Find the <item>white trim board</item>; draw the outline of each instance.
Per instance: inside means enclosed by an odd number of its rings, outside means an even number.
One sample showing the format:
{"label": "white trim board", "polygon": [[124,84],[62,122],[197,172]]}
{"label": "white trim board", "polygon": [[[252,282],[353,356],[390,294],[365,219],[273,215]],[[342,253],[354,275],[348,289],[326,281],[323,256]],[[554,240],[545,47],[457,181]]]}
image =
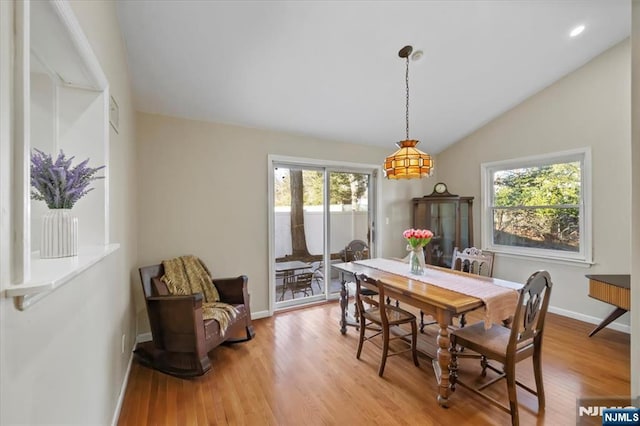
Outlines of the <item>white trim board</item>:
{"label": "white trim board", "polygon": [[[552,306],[549,306],[548,311],[549,312],[563,316],[578,320],[584,322],[594,324],[596,325],[601,323],[604,318],[600,318],[564,309]],[[615,330],[630,334],[631,330],[629,325],[622,324],[618,322],[614,322],[605,327]]]}
{"label": "white trim board", "polygon": [[127,387],[133,360],[133,351],[131,351],[128,363],[123,382],[121,387],[116,405],[112,419],[111,426],[116,426],[118,423],[119,417],[122,407],[123,402]]}
{"label": "white trim board", "polygon": [[260,319],[265,318],[272,316],[269,312],[268,310],[262,310],[264,311],[252,312],[251,315],[252,320],[256,319]]}

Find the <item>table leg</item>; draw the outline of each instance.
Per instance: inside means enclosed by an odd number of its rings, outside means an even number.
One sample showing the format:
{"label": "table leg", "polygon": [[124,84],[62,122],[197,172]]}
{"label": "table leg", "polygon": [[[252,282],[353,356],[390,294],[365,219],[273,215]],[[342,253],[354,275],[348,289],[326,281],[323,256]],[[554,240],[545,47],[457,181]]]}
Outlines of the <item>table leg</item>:
{"label": "table leg", "polygon": [[591,337],[599,331],[608,325],[616,319],[622,315],[627,312],[627,310],[619,307],[618,306],[615,310],[610,313],[608,317],[603,320],[589,335],[589,337]]}
{"label": "table leg", "polygon": [[341,275],[341,280],[340,303],[341,311],[340,326],[340,330],[341,334],[346,334],[346,324],[347,326],[346,316],[348,300],[348,296],[346,286],[346,280],[343,273]]}
{"label": "table leg", "polygon": [[434,368],[436,371],[436,375],[438,378],[439,388],[438,403],[443,407],[448,407],[449,403],[448,399],[451,391],[449,378],[450,374],[449,365],[451,357],[449,350],[450,342],[449,331],[448,327],[451,321],[451,317],[450,314],[443,312],[438,312],[438,323],[440,327],[437,339],[438,348],[437,353],[437,360],[433,360]]}

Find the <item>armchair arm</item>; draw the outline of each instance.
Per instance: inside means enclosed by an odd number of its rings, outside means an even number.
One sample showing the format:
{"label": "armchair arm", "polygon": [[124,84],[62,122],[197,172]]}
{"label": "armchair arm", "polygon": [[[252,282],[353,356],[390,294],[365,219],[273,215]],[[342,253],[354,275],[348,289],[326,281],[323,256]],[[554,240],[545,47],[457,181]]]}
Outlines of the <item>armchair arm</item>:
{"label": "armchair arm", "polygon": [[242,275],[235,278],[214,278],[213,281],[220,295],[221,301],[230,304],[245,304],[248,308],[249,301],[247,285],[248,279],[246,275]]}
{"label": "armchair arm", "polygon": [[200,345],[197,341],[197,337],[203,334],[202,302],[203,298],[201,293],[191,295],[171,296],[154,296],[146,298],[149,320],[155,346],[160,349],[178,352],[192,352]]}
{"label": "armchair arm", "polygon": [[195,308],[201,307],[203,298],[202,293],[197,293],[190,295],[175,295],[159,296],[155,296],[147,297],[146,300],[150,302],[157,302],[161,304],[172,302],[183,301],[181,302],[190,301],[193,303],[192,307]]}

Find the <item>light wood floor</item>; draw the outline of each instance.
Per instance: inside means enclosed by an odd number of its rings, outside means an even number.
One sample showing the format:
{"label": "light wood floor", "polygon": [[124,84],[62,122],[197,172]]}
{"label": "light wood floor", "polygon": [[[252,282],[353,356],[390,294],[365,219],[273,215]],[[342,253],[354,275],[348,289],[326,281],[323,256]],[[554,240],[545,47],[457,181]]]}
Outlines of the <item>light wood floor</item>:
{"label": "light wood floor", "polygon": [[[460,386],[452,396],[450,409],[441,408],[436,402],[437,386],[430,360],[421,356],[421,367],[415,367],[407,354],[388,358],[384,378],[377,377],[380,349],[365,343],[361,360],[356,360],[357,335],[355,329],[349,328],[346,335],[341,335],[338,328],[339,306],[333,303],[278,314],[273,317],[254,321],[256,336],[254,340],[240,344],[219,347],[210,353],[213,369],[202,377],[191,380],[178,379],[141,366],[134,361],[118,425],[348,425],[510,425],[510,416]],[[543,349],[543,372],[546,396],[546,411],[538,414],[536,397],[518,389],[521,425],[576,425],[576,398],[587,397],[628,395],[630,391],[629,335],[606,329],[591,338],[586,337],[594,326],[548,313]],[[530,359],[517,365],[518,378],[534,388],[534,383]],[[476,360],[464,360],[460,373],[466,377],[480,372]],[[506,384],[502,381],[495,385],[497,395],[506,401]]]}

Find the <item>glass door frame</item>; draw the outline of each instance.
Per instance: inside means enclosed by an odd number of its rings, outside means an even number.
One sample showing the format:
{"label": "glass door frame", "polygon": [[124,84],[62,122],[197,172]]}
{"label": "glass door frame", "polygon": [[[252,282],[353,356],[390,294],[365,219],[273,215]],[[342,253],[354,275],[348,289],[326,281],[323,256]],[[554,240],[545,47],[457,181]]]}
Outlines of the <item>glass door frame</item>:
{"label": "glass door frame", "polygon": [[268,155],[268,251],[269,315],[273,315],[275,311],[291,307],[337,299],[339,298],[339,294],[330,292],[331,263],[330,258],[330,213],[328,208],[324,208],[323,221],[323,259],[325,283],[323,294],[307,297],[304,303],[286,301],[276,303],[275,254],[275,217],[274,210],[275,204],[274,171],[275,167],[289,166],[307,168],[314,170],[322,169],[324,176],[324,205],[329,206],[330,197],[329,190],[329,172],[358,173],[369,174],[368,209],[368,224],[370,231],[370,256],[375,257],[376,249],[379,244],[379,235],[376,229],[378,222],[379,203],[382,171],[379,165],[333,161],[275,155]]}

